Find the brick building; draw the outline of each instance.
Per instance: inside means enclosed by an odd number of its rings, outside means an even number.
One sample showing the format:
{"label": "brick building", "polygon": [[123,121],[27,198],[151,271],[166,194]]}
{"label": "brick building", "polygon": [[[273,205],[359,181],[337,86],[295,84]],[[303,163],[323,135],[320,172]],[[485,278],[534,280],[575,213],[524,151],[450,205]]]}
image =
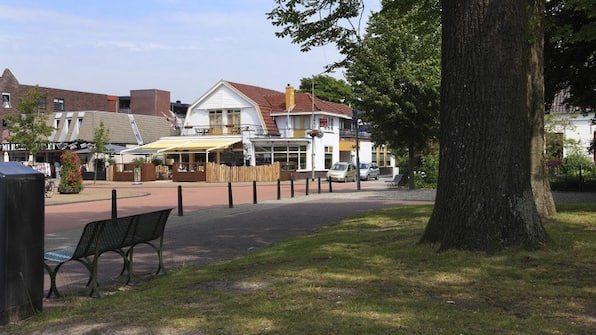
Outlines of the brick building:
{"label": "brick building", "polygon": [[[100,119],[111,132],[113,143],[121,146],[132,145],[138,145],[145,141],[156,140],[155,136],[166,136],[172,132],[171,123],[163,116],[172,117],[170,110],[179,117],[185,115],[188,104],[182,104],[179,100],[174,103],[170,103],[170,92],[156,89],[130,90],[130,96],[119,96],[44,87],[38,87],[39,91],[46,96],[39,102],[39,107],[50,115],[49,122],[57,131],[50,136],[51,144],[46,151],[39,154],[36,160],[51,161],[65,148],[77,150],[85,147],[93,138],[93,128],[100,124],[95,121]],[[2,122],[2,131],[0,140],[2,151],[8,152],[11,160],[26,160],[26,153],[13,143],[7,142],[8,134],[4,116],[10,113],[18,113],[17,109],[20,97],[36,86],[21,84],[9,69],[5,69],[0,77],[0,93],[3,101],[0,107],[0,118]],[[122,125],[126,126],[126,130],[120,129]],[[122,114],[129,114],[128,118]]]}

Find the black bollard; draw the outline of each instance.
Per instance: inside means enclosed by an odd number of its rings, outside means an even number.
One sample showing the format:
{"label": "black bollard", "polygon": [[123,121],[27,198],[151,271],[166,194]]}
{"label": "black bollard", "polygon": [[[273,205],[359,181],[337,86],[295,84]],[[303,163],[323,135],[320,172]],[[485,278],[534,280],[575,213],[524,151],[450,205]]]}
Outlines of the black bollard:
{"label": "black bollard", "polygon": [[253,204],[257,204],[257,185],[255,180],[253,180]]}
{"label": "black bollard", "polygon": [[332,193],[333,192],[332,189],[332,182],[330,178],[329,183],[329,192]]}
{"label": "black bollard", "polygon": [[117,217],[117,193],[116,189],[113,189],[112,192],[112,219],[116,219]]}
{"label": "black bollard", "polygon": [[182,188],[180,184],[178,187],[178,216],[183,216],[183,207],[182,192]]}
{"label": "black bollard", "polygon": [[321,177],[318,177],[318,192],[320,195],[321,191]]}
{"label": "black bollard", "polygon": [[294,180],[293,175],[290,181],[291,181],[291,198],[294,198]]}
{"label": "black bollard", "polygon": [[281,198],[281,191],[280,184],[280,180],[278,177],[277,182],[277,200],[280,200]]}
{"label": "black bollard", "polygon": [[229,204],[229,208],[233,208],[233,204],[232,189],[232,183],[230,182],[228,182],[228,194]]}
{"label": "black bollard", "polygon": [[305,191],[305,195],[308,196],[309,194],[309,178],[304,179],[306,180]]}

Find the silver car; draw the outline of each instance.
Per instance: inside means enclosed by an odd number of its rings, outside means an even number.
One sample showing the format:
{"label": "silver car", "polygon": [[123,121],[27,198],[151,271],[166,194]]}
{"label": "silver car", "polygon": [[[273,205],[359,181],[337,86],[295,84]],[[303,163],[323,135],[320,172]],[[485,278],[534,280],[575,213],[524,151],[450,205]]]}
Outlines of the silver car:
{"label": "silver car", "polygon": [[349,162],[337,162],[333,164],[332,168],[328,170],[326,177],[327,181],[345,181],[343,182],[352,181],[356,181],[356,176],[357,170],[355,165]]}
{"label": "silver car", "polygon": [[360,175],[360,180],[368,180],[371,178],[375,178],[373,179],[378,180],[379,175],[380,171],[376,163],[360,163],[360,167],[359,171]]}

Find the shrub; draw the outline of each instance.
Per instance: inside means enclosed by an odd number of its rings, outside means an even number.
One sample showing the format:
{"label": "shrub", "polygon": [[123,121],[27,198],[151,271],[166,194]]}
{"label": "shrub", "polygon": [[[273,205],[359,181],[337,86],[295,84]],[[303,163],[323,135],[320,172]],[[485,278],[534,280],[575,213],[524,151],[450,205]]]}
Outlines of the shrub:
{"label": "shrub", "polygon": [[58,191],[61,193],[79,193],[83,189],[82,174],[80,168],[80,160],[78,155],[72,151],[68,150],[64,151],[60,157],[61,163],[60,178],[60,183],[58,186]]}
{"label": "shrub", "polygon": [[559,174],[570,177],[573,176],[578,176],[581,168],[582,176],[586,177],[591,176],[594,172],[595,167],[594,163],[590,159],[590,158],[578,152],[573,152],[564,158],[561,164],[558,168]]}
{"label": "shrub", "polygon": [[439,154],[429,154],[422,157],[421,162],[420,171],[414,175],[417,188],[436,188],[438,180],[439,164]]}

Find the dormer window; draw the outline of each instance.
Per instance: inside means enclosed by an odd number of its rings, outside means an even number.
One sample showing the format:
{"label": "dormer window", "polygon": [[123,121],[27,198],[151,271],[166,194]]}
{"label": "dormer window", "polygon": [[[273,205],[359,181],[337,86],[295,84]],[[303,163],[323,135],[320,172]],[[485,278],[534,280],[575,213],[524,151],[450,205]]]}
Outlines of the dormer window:
{"label": "dormer window", "polygon": [[2,93],[2,107],[5,108],[11,108],[10,99],[10,94],[8,93]]}

